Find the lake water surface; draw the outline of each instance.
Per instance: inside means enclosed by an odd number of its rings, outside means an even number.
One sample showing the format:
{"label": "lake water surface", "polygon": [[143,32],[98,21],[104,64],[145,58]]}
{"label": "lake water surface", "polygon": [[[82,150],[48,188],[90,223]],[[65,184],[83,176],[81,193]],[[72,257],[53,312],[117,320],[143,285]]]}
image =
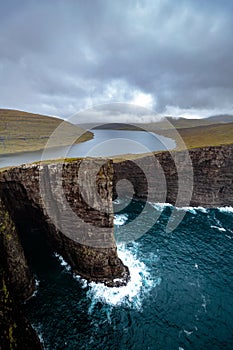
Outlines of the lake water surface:
{"label": "lake water surface", "polygon": [[92,157],[104,157],[125,154],[137,154],[155,151],[171,149],[175,148],[176,144],[174,140],[160,135],[143,131],[110,130],[91,130],[94,134],[94,138],[86,142],[75,144],[70,147],[59,147],[51,149],[47,149],[44,151],[28,152],[4,156],[0,156],[0,167],[15,166],[25,163],[29,163],[41,160],[42,159],[51,159],[72,157],[83,157],[87,156]]}

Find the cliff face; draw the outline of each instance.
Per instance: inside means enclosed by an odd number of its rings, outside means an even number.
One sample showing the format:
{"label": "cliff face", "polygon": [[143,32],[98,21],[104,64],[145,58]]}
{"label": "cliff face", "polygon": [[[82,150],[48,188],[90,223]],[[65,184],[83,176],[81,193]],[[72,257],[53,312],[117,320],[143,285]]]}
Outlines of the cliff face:
{"label": "cliff face", "polygon": [[24,166],[12,169],[1,174],[0,178],[1,186],[0,193],[3,201],[14,221],[20,235],[23,233],[25,226],[36,225],[42,229],[47,240],[54,250],[62,255],[75,272],[89,280],[99,282],[103,282],[109,285],[125,284],[129,276],[128,269],[118,257],[114,238],[113,225],[112,196],[112,166],[110,162],[94,160],[84,161],[79,160],[62,164]]}
{"label": "cliff face", "polygon": [[[27,262],[21,242],[26,228],[31,227],[38,227],[54,251],[58,252],[70,265],[74,272],[92,281],[103,282],[110,286],[116,286],[126,284],[129,279],[129,270],[118,257],[114,237],[112,199],[120,195],[132,195],[145,201],[164,202],[169,202],[177,205],[177,196],[182,195],[178,205],[187,205],[211,207],[216,206],[233,205],[233,146],[220,146],[189,150],[189,154],[182,152],[165,152],[137,159],[136,162],[128,160],[113,163],[112,161],[100,159],[78,160],[47,165],[26,165],[8,170],[0,174],[0,298],[1,309],[0,316],[0,332],[3,348],[9,348],[10,344],[19,344],[19,348],[32,349],[40,348],[39,340],[22,314],[19,303],[31,296],[35,288],[33,277]],[[119,180],[129,180],[131,187],[124,181],[118,189]],[[28,343],[23,343],[23,338],[28,339]],[[187,198],[191,198],[189,202],[185,202]]]}
{"label": "cliff face", "polygon": [[[119,192],[125,194],[132,194],[132,189],[126,182],[122,182],[118,191],[117,184],[119,180],[126,179],[133,185],[135,198],[157,202],[166,202],[180,206],[189,205],[194,206],[215,207],[229,205],[233,205],[233,145],[228,146],[207,147],[189,150],[189,152],[164,152],[149,156],[137,159],[136,161],[126,160],[114,163],[114,198],[116,198]],[[178,193],[181,198],[177,201]]]}
{"label": "cliff face", "polygon": [[32,165],[15,168],[1,174],[0,179],[0,314],[0,349],[41,349],[41,345],[35,332],[23,314],[20,303],[30,297],[35,290],[35,282],[26,258],[22,244],[25,233],[29,229],[38,227],[53,250],[59,253],[70,265],[74,272],[91,281],[103,282],[110,286],[126,284],[129,278],[129,271],[118,257],[113,232],[112,187],[113,168],[110,162],[87,161],[76,161],[63,164],[46,165],[42,166]]}
{"label": "cliff face", "polygon": [[[2,247],[8,267],[8,275],[11,276],[12,285],[22,299],[26,298],[33,292],[33,280],[26,262],[19,238],[23,233],[26,226],[36,226],[41,228],[47,240],[55,251],[62,255],[65,260],[71,265],[73,271],[90,280],[105,283],[110,285],[119,284],[116,280],[120,279],[123,284],[127,282],[129,275],[128,270],[118,257],[114,238],[112,198],[117,196],[119,180],[130,180],[131,188],[124,182],[120,187],[123,196],[128,194],[133,187],[133,194],[135,198],[157,202],[168,202],[178,205],[187,205],[213,207],[233,204],[233,146],[220,146],[189,150],[189,156],[184,152],[164,152],[149,156],[140,158],[135,162],[128,160],[112,163],[112,161],[100,159],[78,160],[47,165],[26,165],[8,170],[0,174],[0,195],[9,215],[13,220],[19,235],[12,227],[2,241]],[[182,193],[181,200],[177,203],[178,192]],[[188,203],[182,201],[182,197],[191,199]],[[191,178],[193,186],[187,186]]]}
{"label": "cliff face", "polygon": [[26,260],[23,249],[20,243],[16,229],[8,211],[0,200],[0,249],[1,253],[0,258],[0,349],[23,349],[27,350],[36,349],[42,349],[40,342],[34,330],[24,316],[20,306],[20,301],[24,300],[29,297],[35,289],[34,281]]}
{"label": "cliff face", "polygon": [[35,282],[32,274],[28,266],[25,256],[24,251],[20,242],[18,233],[13,222],[9,213],[6,208],[0,199],[0,243],[1,259],[5,266],[4,271],[6,272],[8,284],[10,289],[12,290],[19,301],[23,301],[31,296],[35,289]]}

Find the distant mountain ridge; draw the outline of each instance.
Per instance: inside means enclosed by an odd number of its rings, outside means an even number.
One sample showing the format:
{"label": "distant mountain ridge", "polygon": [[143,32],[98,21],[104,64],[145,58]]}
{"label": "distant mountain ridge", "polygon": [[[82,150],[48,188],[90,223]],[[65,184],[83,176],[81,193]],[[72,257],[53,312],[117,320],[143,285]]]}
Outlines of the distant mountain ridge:
{"label": "distant mountain ridge", "polygon": [[209,119],[214,120],[218,122],[225,122],[223,123],[227,122],[225,123],[229,122],[233,122],[233,115],[226,115],[228,114],[224,115],[224,114],[222,115],[217,115],[208,117],[205,119]]}
{"label": "distant mountain ridge", "polygon": [[[186,128],[203,126],[216,124],[229,123],[233,122],[233,115],[214,115],[216,116],[205,117],[207,118],[197,119],[193,118],[191,119],[180,117],[181,118],[176,118],[169,116],[157,122],[143,123],[121,123],[123,122],[117,123],[118,122],[112,123],[103,122],[101,123],[92,123],[78,124],[82,127],[86,129],[102,129],[125,130],[137,130],[139,131],[143,129],[148,130],[152,128],[159,129],[169,129],[173,127],[173,126],[178,129],[181,128]],[[96,124],[100,124],[96,126]]]}

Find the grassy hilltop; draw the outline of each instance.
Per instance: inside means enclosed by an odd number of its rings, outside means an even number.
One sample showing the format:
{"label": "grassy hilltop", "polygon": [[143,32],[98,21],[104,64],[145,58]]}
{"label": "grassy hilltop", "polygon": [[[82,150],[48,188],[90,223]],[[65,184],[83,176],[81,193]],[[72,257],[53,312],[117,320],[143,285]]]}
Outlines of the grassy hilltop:
{"label": "grassy hilltop", "polygon": [[177,131],[180,136],[188,149],[209,146],[215,146],[233,144],[233,123],[223,123],[221,124],[211,124],[189,127],[185,128],[179,127],[174,128],[176,129],[164,129],[162,130],[154,128],[150,131],[153,131],[164,136],[173,138],[177,144],[177,149],[183,148],[179,141],[179,137],[177,137]]}
{"label": "grassy hilltop", "polygon": [[0,109],[0,154],[10,154],[20,152],[33,151],[43,149],[54,130],[55,130],[63,123],[61,132],[60,130],[53,139],[56,145],[63,146],[72,143],[75,139],[77,143],[87,141],[93,137],[93,134],[89,132],[84,133],[84,129],[58,118],[46,116],[15,110]]}

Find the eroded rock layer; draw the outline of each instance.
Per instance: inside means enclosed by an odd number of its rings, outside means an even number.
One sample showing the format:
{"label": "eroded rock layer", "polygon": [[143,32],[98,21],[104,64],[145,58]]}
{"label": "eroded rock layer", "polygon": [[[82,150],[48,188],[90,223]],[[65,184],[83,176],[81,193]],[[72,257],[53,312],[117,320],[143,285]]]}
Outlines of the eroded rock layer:
{"label": "eroded rock layer", "polygon": [[[154,202],[167,202],[179,206],[189,205],[193,206],[216,207],[220,206],[233,205],[233,145],[227,146],[207,147],[177,152],[174,151],[157,153],[155,156],[147,156],[134,160],[128,160],[118,161],[114,163],[114,199],[119,194],[128,194],[142,200]],[[129,183],[133,184],[133,190],[131,185]]]}
{"label": "eroded rock layer", "polygon": [[43,232],[53,249],[63,257],[72,268],[74,272],[91,281],[102,282],[112,286],[127,283],[129,276],[128,268],[123,265],[122,261],[118,258],[113,229],[112,188],[113,167],[110,161],[96,160],[67,162],[63,164],[41,165],[33,165],[17,167],[1,174],[0,178],[1,186],[0,193],[5,205],[10,213],[21,236],[25,227],[29,225],[38,225]]}
{"label": "eroded rock layer", "polygon": [[102,282],[110,286],[118,286],[126,284],[130,277],[128,269],[118,257],[113,228],[113,216],[112,199],[121,196],[130,196],[144,201],[167,202],[180,206],[186,205],[212,207],[233,205],[233,146],[208,147],[197,149],[193,149],[188,152],[164,152],[134,160],[112,161],[101,159],[74,160],[62,163],[25,165],[0,173],[0,301],[1,305],[0,320],[0,337],[3,348],[17,348],[34,349],[41,348],[38,338],[20,310],[20,302],[30,297],[35,289],[34,279],[26,258],[22,242],[26,229],[32,227],[38,227],[50,246],[66,260],[74,272],[91,281]]}

